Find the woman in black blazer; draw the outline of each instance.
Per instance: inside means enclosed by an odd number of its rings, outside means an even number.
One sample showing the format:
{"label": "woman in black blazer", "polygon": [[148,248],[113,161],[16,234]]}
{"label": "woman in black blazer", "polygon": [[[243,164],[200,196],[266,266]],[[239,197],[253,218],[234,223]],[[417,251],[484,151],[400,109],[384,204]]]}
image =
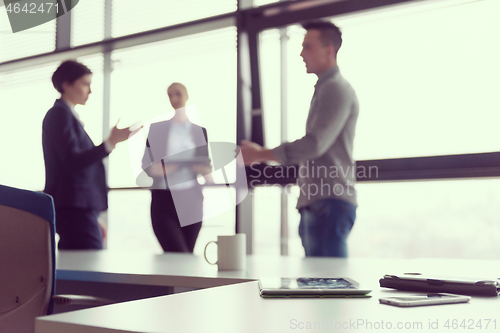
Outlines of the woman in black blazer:
{"label": "woman in black blazer", "polygon": [[102,249],[105,230],[103,226],[98,223],[98,217],[100,212],[107,209],[107,190],[104,166],[102,161],[114,148],[117,143],[127,140],[133,133],[129,128],[119,129],[115,126],[111,131],[110,137],[99,146],[95,146],[85,130],[74,109],[76,104],[85,105],[91,91],[92,72],[84,65],[75,61],[70,60],[62,63],[53,74],[52,81],[56,90],[61,93],[61,98],[55,101],[54,105],[47,113],[43,121],[42,139],[45,167],[46,180],[44,192],[51,195],[54,199],[56,218],[56,231],[60,237],[58,249]]}
{"label": "woman in black blazer", "polygon": [[151,219],[154,232],[160,244],[165,252],[193,252],[196,241],[201,228],[201,223],[203,216],[203,198],[202,189],[197,180],[197,175],[202,174],[207,182],[212,182],[210,162],[208,155],[207,134],[206,129],[191,123],[186,115],[186,103],[188,99],[188,95],[186,87],[180,83],[172,83],[167,90],[170,102],[175,111],[173,119],[151,124],[142,164],[146,173],[153,178],[151,209]]}

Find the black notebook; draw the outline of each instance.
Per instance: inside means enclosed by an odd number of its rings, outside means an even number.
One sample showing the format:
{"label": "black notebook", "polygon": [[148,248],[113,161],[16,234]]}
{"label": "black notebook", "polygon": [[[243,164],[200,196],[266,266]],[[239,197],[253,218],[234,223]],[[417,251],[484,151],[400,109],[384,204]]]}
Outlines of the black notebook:
{"label": "black notebook", "polygon": [[497,296],[500,292],[500,285],[499,280],[489,279],[477,279],[445,277],[439,277],[425,276],[419,273],[406,273],[408,274],[396,275],[386,275],[381,279],[379,281],[381,287],[384,287],[408,291],[429,292],[448,293],[466,295],[489,296]]}

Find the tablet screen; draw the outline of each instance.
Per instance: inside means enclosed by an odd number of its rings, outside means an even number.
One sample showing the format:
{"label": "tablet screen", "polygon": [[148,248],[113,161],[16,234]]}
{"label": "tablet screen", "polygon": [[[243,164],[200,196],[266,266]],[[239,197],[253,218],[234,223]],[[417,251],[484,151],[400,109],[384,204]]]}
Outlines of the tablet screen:
{"label": "tablet screen", "polygon": [[344,278],[278,278],[260,278],[262,288],[265,289],[333,289],[356,289],[356,286],[352,282],[348,281]]}
{"label": "tablet screen", "polygon": [[261,292],[261,295],[279,294],[292,295],[324,295],[329,294],[342,295],[365,294],[369,293],[369,290],[362,290],[358,289],[358,283],[350,278],[294,278],[272,277],[258,279]]}

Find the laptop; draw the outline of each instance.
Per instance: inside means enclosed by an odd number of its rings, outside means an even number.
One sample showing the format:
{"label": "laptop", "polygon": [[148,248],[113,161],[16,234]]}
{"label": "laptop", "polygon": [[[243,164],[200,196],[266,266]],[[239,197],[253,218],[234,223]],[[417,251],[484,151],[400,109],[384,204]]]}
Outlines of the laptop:
{"label": "laptop", "polygon": [[336,278],[309,278],[305,277],[297,278],[273,277],[264,277],[259,279],[260,296],[264,298],[306,298],[310,297],[315,298],[344,298],[351,297],[358,298],[371,297],[369,294],[372,290],[359,289],[359,283],[348,277]]}

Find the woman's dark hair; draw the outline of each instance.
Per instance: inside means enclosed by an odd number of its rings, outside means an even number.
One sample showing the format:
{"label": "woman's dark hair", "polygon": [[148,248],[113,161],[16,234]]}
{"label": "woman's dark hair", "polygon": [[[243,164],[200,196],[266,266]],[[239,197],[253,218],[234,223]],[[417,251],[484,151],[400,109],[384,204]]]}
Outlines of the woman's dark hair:
{"label": "woman's dark hair", "polygon": [[90,69],[84,65],[73,60],[65,61],[57,68],[52,77],[52,82],[55,88],[58,92],[63,93],[63,89],[62,86],[65,81],[71,84],[83,76],[87,74],[92,74]]}

